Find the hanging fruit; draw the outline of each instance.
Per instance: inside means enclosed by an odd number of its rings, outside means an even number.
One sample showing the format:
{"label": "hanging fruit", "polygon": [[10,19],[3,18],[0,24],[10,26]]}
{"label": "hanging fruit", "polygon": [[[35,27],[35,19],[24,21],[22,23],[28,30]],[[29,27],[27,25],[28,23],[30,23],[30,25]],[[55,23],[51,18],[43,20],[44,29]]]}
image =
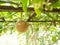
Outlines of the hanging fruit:
{"label": "hanging fruit", "polygon": [[16,27],[17,31],[23,33],[21,32],[26,32],[28,28],[29,25],[30,24],[22,20],[21,20],[16,23]]}

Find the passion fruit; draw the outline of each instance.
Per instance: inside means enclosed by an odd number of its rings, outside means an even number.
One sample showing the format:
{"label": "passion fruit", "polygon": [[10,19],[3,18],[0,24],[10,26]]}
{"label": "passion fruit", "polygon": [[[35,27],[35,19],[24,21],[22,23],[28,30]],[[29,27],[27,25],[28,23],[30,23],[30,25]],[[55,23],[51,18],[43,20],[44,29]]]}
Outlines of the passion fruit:
{"label": "passion fruit", "polygon": [[16,23],[16,28],[18,32],[26,32],[28,28],[29,25],[30,24],[25,21],[21,20]]}

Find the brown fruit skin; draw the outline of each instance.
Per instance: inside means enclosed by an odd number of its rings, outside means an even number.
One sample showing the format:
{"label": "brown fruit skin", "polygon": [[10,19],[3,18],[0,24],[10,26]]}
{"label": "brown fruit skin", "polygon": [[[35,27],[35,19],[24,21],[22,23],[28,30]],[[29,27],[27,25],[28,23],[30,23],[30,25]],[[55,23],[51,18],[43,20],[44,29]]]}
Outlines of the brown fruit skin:
{"label": "brown fruit skin", "polygon": [[28,23],[22,20],[20,22],[19,20],[16,24],[16,28],[18,32],[26,32],[29,25]]}

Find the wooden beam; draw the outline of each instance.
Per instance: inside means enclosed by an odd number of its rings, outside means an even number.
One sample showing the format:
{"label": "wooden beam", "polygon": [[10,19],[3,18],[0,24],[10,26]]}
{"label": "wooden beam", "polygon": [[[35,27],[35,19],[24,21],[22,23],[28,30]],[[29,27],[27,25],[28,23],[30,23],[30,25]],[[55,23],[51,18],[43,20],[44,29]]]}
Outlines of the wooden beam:
{"label": "wooden beam", "polygon": [[[54,22],[54,20],[41,20],[37,21],[36,19],[36,21],[32,20],[33,21],[26,21],[29,22]],[[16,21],[0,21],[1,22],[18,22]],[[60,22],[60,20],[56,20],[55,22]]]}
{"label": "wooden beam", "polygon": [[[16,7],[8,6],[0,6],[0,12],[6,12],[10,11],[15,12],[24,12],[22,8],[23,7],[14,8]],[[60,12],[60,9],[54,8],[51,10],[43,10],[45,9],[41,10],[44,12]],[[29,7],[27,8],[28,12],[33,12],[34,10],[34,8],[33,7]]]}
{"label": "wooden beam", "polygon": [[[8,6],[0,6],[0,12],[8,11],[17,12],[23,12],[23,11],[22,7],[14,8],[16,7]],[[30,12],[35,10],[33,9],[35,8],[30,7],[29,6],[27,10]]]}

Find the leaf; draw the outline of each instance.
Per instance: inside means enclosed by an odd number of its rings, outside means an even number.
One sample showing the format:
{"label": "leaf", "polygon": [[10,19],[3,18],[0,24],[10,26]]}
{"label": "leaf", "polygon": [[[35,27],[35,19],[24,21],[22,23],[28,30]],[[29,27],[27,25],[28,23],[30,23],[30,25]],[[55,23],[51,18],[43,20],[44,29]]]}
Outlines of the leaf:
{"label": "leaf", "polygon": [[33,0],[34,3],[37,3],[41,0]]}
{"label": "leaf", "polygon": [[37,26],[36,29],[36,31],[39,31],[39,23],[34,24]]}
{"label": "leaf", "polygon": [[35,11],[37,15],[41,15],[41,11],[38,7],[38,9],[35,9]]}
{"label": "leaf", "polygon": [[0,29],[0,34],[2,31],[2,29]]}
{"label": "leaf", "polygon": [[51,5],[55,8],[60,7],[60,0],[55,3]]}
{"label": "leaf", "polygon": [[60,31],[58,33],[60,36]]}
{"label": "leaf", "polygon": [[0,29],[4,28],[3,27],[2,23],[0,23]]}
{"label": "leaf", "polygon": [[50,30],[52,32],[55,30],[57,30],[56,27],[51,27]]}
{"label": "leaf", "polygon": [[55,42],[56,42],[56,35],[52,36],[52,41]]}
{"label": "leaf", "polygon": [[43,4],[44,0],[33,0],[32,3],[33,1],[34,9],[37,15],[41,15],[42,7],[43,9]]}
{"label": "leaf", "polygon": [[27,12],[27,8],[28,0],[20,0],[22,4],[23,8],[24,11]]}
{"label": "leaf", "polygon": [[5,33],[9,30],[4,29],[3,32]]}

